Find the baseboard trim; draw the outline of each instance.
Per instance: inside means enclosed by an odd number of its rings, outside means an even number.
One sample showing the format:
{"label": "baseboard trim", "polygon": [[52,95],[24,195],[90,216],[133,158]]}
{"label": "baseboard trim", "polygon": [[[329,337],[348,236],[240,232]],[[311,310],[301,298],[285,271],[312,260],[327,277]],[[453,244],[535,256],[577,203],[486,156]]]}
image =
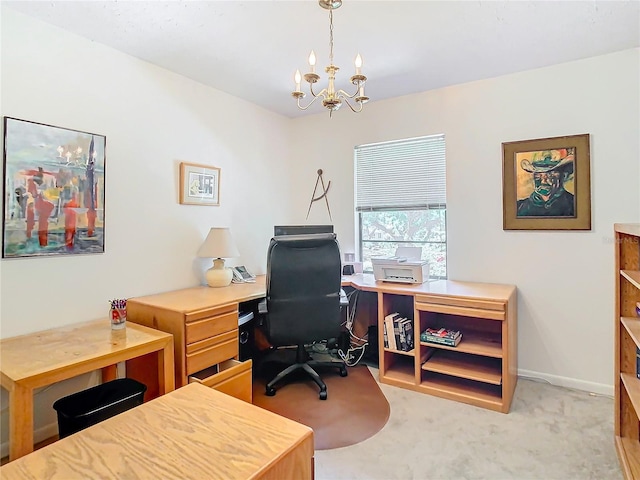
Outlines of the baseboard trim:
{"label": "baseboard trim", "polygon": [[[34,445],[42,442],[58,435],[58,426],[57,422],[55,422],[38,429],[34,431]],[[0,444],[0,458],[5,458],[9,456],[9,442],[7,441]]]}
{"label": "baseboard trim", "polygon": [[522,369],[518,369],[518,376],[524,378],[543,380],[553,385],[568,388],[574,389],[606,396],[614,398],[614,389],[613,385],[602,384],[598,383],[580,380],[572,378],[554,375]]}

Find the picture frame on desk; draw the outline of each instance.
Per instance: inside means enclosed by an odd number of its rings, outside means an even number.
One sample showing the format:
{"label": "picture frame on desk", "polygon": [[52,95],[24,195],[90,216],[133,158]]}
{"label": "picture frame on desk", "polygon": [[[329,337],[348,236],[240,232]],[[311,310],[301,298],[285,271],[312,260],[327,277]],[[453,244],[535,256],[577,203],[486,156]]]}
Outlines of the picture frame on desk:
{"label": "picture frame on desk", "polygon": [[179,200],[180,204],[191,205],[197,205],[220,206],[220,168],[216,167],[185,162],[180,162],[180,196]]}
{"label": "picture frame on desk", "polygon": [[590,163],[590,149],[589,134],[576,135],[537,139],[503,143],[503,230],[591,230]]}

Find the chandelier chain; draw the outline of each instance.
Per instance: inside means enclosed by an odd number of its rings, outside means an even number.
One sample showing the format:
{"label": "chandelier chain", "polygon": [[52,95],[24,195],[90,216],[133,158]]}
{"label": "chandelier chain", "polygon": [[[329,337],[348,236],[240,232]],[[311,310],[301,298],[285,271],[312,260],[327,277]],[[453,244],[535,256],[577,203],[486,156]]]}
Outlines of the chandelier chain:
{"label": "chandelier chain", "polygon": [[334,45],[333,38],[333,11],[331,8],[329,11],[330,26],[329,30],[330,36],[329,34],[330,42],[329,40],[330,54],[329,58],[330,60],[330,65],[333,65],[333,43]]}

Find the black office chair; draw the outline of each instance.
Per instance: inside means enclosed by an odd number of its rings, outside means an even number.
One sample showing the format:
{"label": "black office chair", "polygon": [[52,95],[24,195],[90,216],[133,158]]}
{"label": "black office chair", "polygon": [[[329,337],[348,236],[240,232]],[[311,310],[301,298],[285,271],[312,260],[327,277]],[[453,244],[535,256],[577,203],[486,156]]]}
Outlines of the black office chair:
{"label": "black office chair", "polygon": [[276,392],[274,386],[292,372],[301,369],[308,373],[320,389],[319,398],[324,401],[327,397],[327,387],[313,367],[337,367],[342,377],[348,376],[345,363],[339,360],[329,361],[315,361],[307,351],[306,346],[315,342],[339,337],[341,324],[340,302],[341,282],[341,262],[338,243],[335,234],[303,235],[277,236],[272,238],[268,249],[267,268],[265,334],[273,347],[296,346],[295,362],[279,373],[266,385],[266,395],[273,396]]}

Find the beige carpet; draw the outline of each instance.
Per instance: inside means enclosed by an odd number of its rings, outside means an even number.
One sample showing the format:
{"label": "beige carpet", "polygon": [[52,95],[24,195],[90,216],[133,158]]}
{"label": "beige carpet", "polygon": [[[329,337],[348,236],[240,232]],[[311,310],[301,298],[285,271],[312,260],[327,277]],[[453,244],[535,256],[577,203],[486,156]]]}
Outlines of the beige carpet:
{"label": "beige carpet", "polygon": [[315,480],[623,480],[615,452],[613,436],[613,399],[527,380],[521,378],[518,382],[511,410],[507,415],[444,399],[383,384],[381,388],[391,406],[391,415],[385,427],[374,436],[356,445],[339,449],[315,452]]}
{"label": "beige carpet", "polygon": [[263,374],[253,379],[253,403],[261,407],[311,427],[314,431],[315,450],[323,450],[354,445],[373,436],[383,428],[389,418],[390,407],[378,384],[366,366],[348,368],[348,377],[340,377],[337,369],[319,372],[327,386],[328,400],[319,400],[317,386],[307,375],[297,374],[289,381],[276,386],[276,395],[271,397],[265,395],[265,385],[275,368],[264,369]]}

